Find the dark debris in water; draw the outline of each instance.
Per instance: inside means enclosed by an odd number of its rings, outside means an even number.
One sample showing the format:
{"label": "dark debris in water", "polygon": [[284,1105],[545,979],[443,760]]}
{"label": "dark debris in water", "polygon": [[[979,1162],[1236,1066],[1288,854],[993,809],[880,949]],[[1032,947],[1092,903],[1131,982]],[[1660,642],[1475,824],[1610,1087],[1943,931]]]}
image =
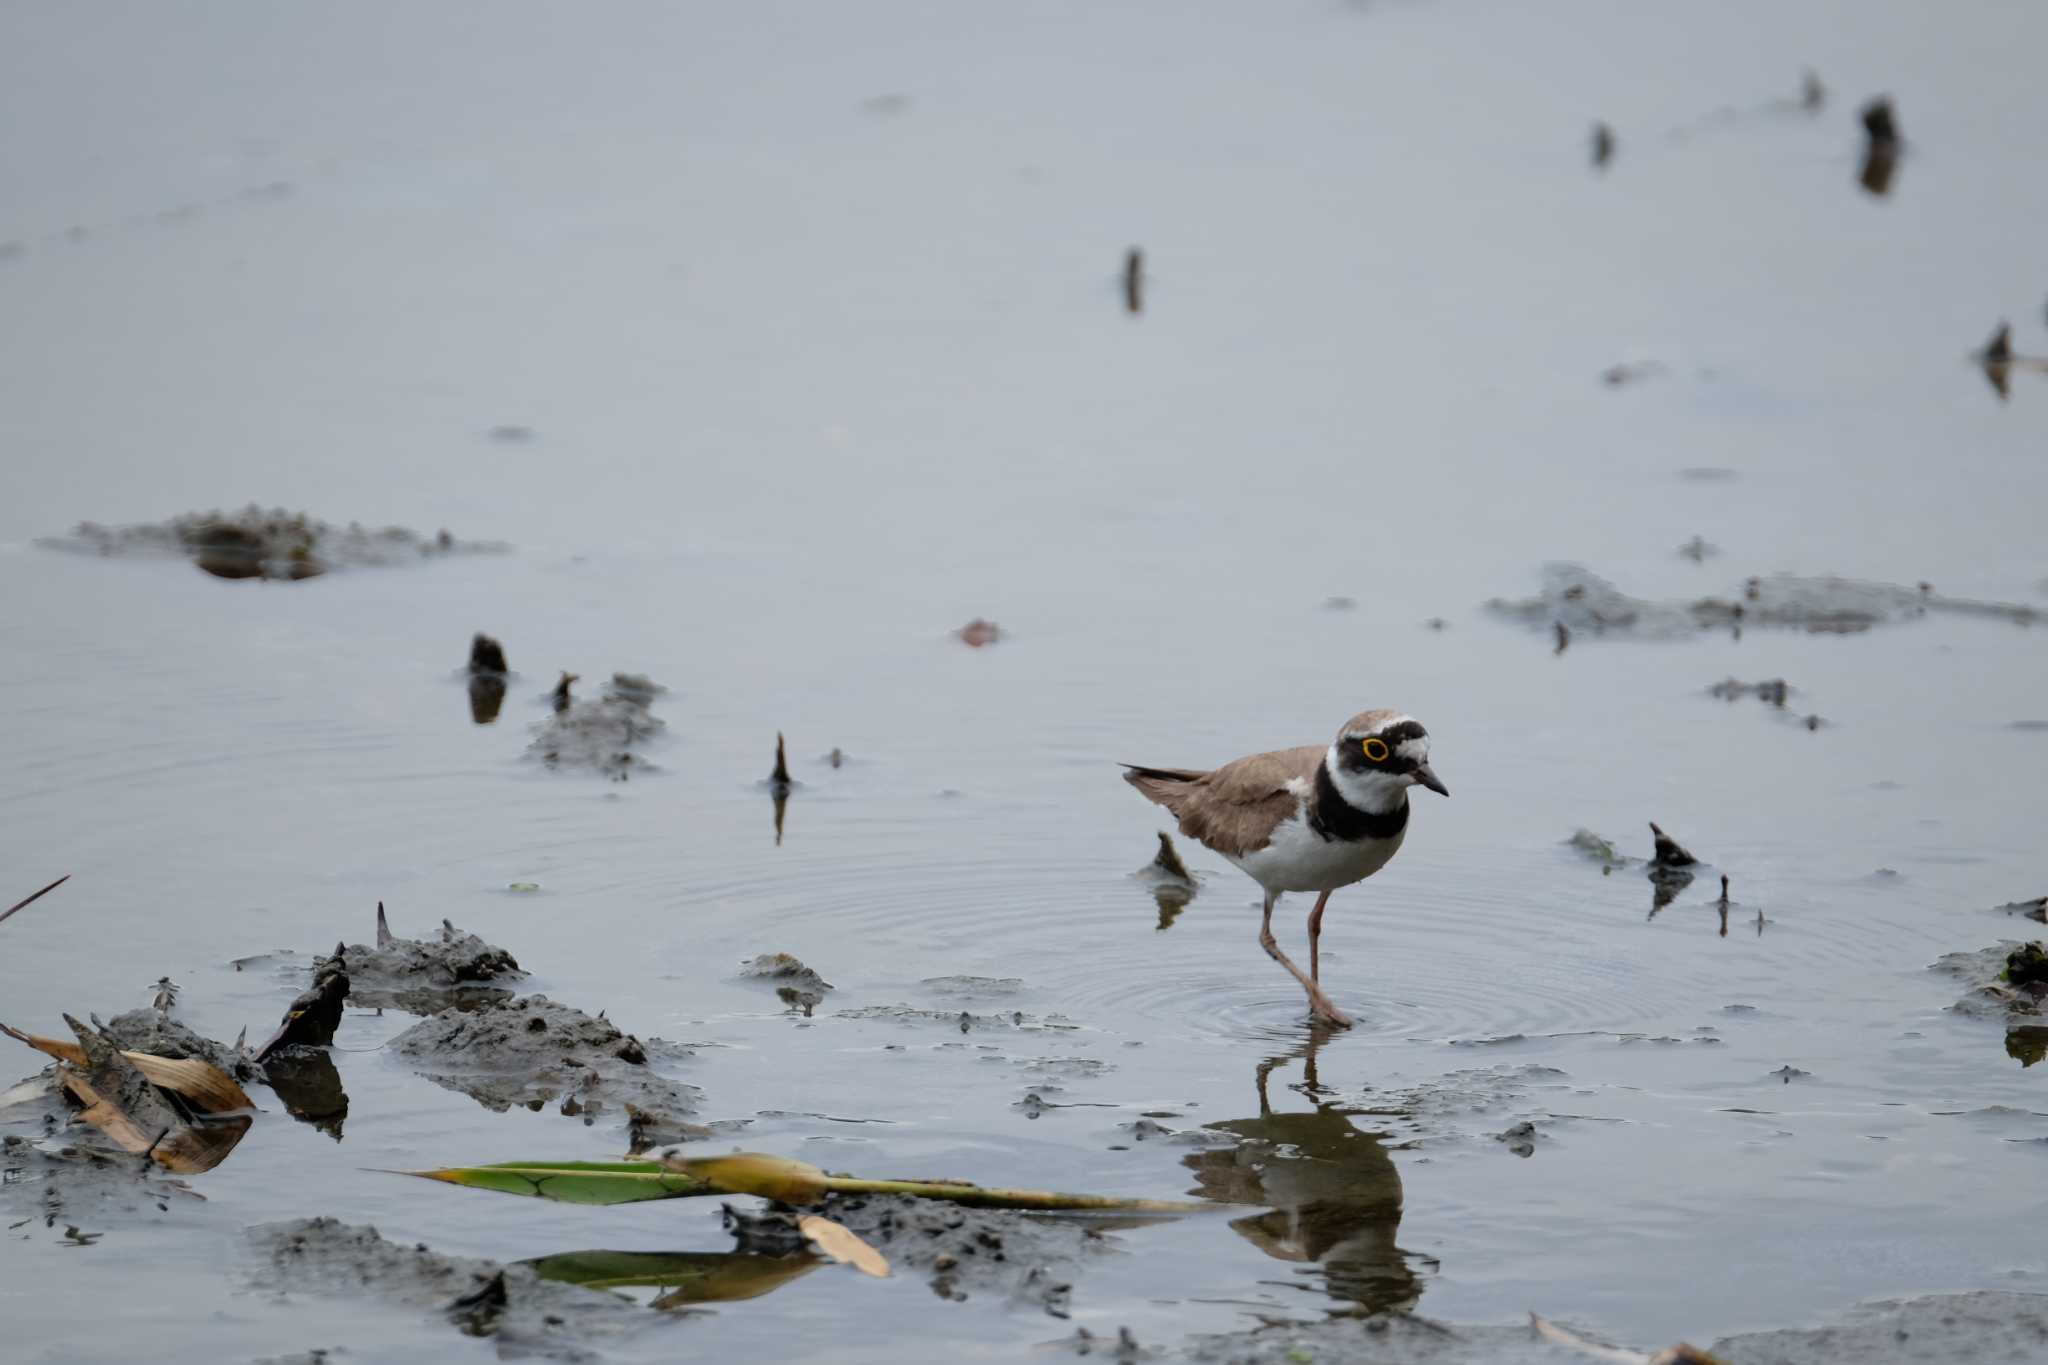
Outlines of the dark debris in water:
{"label": "dark debris in water", "polygon": [[387,567],[447,556],[504,553],[510,548],[498,542],[461,542],[445,530],[430,535],[394,526],[373,530],[356,523],[340,526],[279,508],[266,511],[253,503],[236,512],[187,513],[162,522],[107,526],[92,522],[81,522],[70,535],[37,541],[42,547],[107,557],[185,557],[213,576],[232,579],[300,580],[350,568]]}

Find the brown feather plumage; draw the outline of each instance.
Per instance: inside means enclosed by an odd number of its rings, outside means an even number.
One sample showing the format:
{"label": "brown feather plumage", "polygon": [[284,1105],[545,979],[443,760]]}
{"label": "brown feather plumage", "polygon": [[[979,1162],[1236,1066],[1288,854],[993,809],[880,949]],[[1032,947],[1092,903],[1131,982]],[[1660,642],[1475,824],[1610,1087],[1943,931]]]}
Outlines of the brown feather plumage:
{"label": "brown feather plumage", "polygon": [[1274,830],[1299,810],[1300,798],[1289,788],[1292,783],[1312,781],[1326,750],[1320,746],[1306,746],[1247,756],[1210,771],[1127,765],[1126,780],[1146,797],[1176,815],[1181,833],[1226,856],[1241,857],[1268,846]]}

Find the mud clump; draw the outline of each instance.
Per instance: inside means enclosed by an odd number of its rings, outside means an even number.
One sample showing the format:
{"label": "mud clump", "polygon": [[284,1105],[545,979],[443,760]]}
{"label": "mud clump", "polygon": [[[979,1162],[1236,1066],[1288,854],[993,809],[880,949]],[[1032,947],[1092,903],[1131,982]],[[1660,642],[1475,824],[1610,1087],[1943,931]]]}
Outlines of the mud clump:
{"label": "mud clump", "polygon": [[1757,626],[1801,629],[1814,633],[1852,633],[1938,614],[1977,616],[2026,625],[2039,620],[2043,612],[2029,605],[1949,597],[1919,585],[1905,586],[1833,577],[1813,577],[1781,574],[1747,579],[1739,592],[1727,596],[1658,601],[1631,596],[1577,563],[1553,563],[1543,567],[1540,592],[1530,599],[1493,599],[1484,605],[1493,614],[1544,631],[1561,624],[1575,634],[1615,635],[1647,639],[1671,639],[1704,631]]}
{"label": "mud clump", "polygon": [[418,1023],[394,1039],[389,1046],[429,1079],[500,1113],[518,1104],[536,1112],[559,1099],[559,1112],[591,1123],[607,1110],[625,1117],[629,1103],[647,1122],[672,1123],[695,1111],[700,1094],[696,1087],[668,1079],[652,1069],[650,1053],[680,1058],[688,1053],[656,1039],[647,1045],[605,1020],[537,995],[488,1003],[471,1011],[448,1009]]}
{"label": "mud clump", "polygon": [[579,1361],[597,1358],[589,1343],[658,1324],[662,1320],[625,1297],[543,1279],[529,1266],[437,1254],[423,1244],[401,1245],[383,1238],[374,1227],[349,1225],[328,1217],[260,1225],[247,1234],[261,1261],[251,1277],[260,1291],[371,1301],[445,1319],[464,1335],[493,1338],[500,1356]]}
{"label": "mud clump", "polygon": [[513,986],[528,976],[508,951],[456,928],[444,918],[435,938],[422,940],[400,939],[390,932],[382,902],[378,903],[376,945],[352,944],[341,950],[351,981],[351,998],[361,1008],[397,1008],[413,1014],[432,1015],[452,1006],[511,996]]}
{"label": "mud clump", "polygon": [[1974,952],[1951,953],[1938,960],[1931,969],[1965,982],[1968,992],[1950,1008],[1960,1015],[2001,1023],[2005,1029],[2005,1051],[2025,1068],[2048,1057],[2048,950],[2038,941],[2026,943],[2007,943]]}
{"label": "mud clump", "polygon": [[253,504],[235,512],[188,513],[160,522],[113,526],[83,521],[69,536],[42,539],[39,546],[105,557],[182,557],[220,578],[297,581],[348,568],[386,567],[455,555],[508,552],[509,547],[497,542],[459,542],[445,529],[431,536],[396,526],[370,530],[355,522],[343,527],[283,509],[264,510]]}
{"label": "mud clump", "polygon": [[244,1049],[230,1047],[207,1038],[155,1008],[143,1008],[117,1015],[103,1026],[103,1035],[119,1050],[172,1059],[194,1058],[207,1062],[239,1081],[263,1078],[254,1056]]}
{"label": "mud clump", "polygon": [[622,782],[635,771],[655,771],[637,750],[666,730],[666,723],[652,713],[652,701],[667,690],[643,675],[615,673],[602,696],[592,701],[575,701],[568,691],[576,676],[565,673],[555,692],[555,714],[535,727],[528,752],[551,768],[568,767],[595,771]]}
{"label": "mud clump", "polygon": [[[989,1296],[1009,1306],[1034,1307],[1056,1318],[1067,1318],[1074,1279],[1088,1259],[1112,1248],[1101,1219],[1080,1220],[1033,1216],[1009,1210],[977,1209],[901,1196],[829,1196],[819,1206],[819,1212],[843,1225],[882,1252],[897,1273],[923,1276],[937,1295],[954,1302]],[[803,1245],[793,1214],[777,1209],[752,1217],[729,1208],[726,1215],[742,1250],[782,1255]]]}

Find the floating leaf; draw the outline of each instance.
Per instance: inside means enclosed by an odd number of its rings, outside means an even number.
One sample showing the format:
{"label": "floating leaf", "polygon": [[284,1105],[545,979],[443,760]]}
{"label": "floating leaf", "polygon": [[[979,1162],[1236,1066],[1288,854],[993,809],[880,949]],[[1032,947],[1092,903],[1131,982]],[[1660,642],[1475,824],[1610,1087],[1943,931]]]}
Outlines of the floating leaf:
{"label": "floating leaf", "polygon": [[805,1215],[798,1218],[798,1226],[806,1238],[820,1253],[837,1262],[852,1265],[863,1273],[876,1278],[886,1278],[889,1274],[889,1263],[879,1251],[843,1225],[818,1215]]}
{"label": "floating leaf", "polygon": [[664,1168],[658,1161],[622,1162],[517,1162],[397,1173],[482,1189],[584,1205],[607,1205],[712,1194],[721,1192],[690,1175]]}
{"label": "floating leaf", "polygon": [[977,1186],[965,1182],[877,1180],[831,1175],[805,1163],[761,1153],[737,1153],[724,1156],[617,1162],[516,1162],[396,1173],[501,1192],[582,1204],[604,1205],[703,1195],[754,1195],[789,1204],[817,1204],[828,1193],[905,1195],[973,1206],[1061,1211],[1180,1213],[1215,1209],[1215,1204],[1140,1199]]}

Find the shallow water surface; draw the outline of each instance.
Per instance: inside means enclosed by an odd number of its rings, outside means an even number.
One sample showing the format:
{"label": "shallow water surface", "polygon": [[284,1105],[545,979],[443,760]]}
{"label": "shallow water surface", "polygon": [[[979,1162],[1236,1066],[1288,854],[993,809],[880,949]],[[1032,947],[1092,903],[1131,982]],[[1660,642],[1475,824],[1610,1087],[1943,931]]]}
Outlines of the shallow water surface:
{"label": "shallow water surface", "polygon": [[[1220,1201],[1213,1215],[1116,1227],[1073,1265],[1069,1320],[996,1293],[945,1303],[918,1273],[872,1282],[836,1267],[597,1346],[607,1358],[1006,1359],[1083,1327],[1152,1344],[1359,1308],[1504,1324],[1532,1308],[1644,1346],[1820,1320],[1873,1296],[2045,1286],[2036,1219],[2048,1098],[1931,962],[2032,928],[1992,908],[2040,892],[2047,633],[1942,613],[1847,634],[1749,628],[1654,640],[1524,629],[1479,604],[1536,593],[1543,562],[1575,559],[1647,599],[1739,598],[1750,575],[1837,573],[2044,608],[2047,381],[2015,372],[2004,403],[1963,358],[2002,314],[2041,340],[2038,16],[1860,3],[1657,15],[1634,6],[1417,3],[1282,7],[755,6],[729,15],[624,6],[609,20],[542,7],[19,11],[5,21],[0,367],[12,496],[0,500],[0,702],[12,719],[0,838],[10,900],[67,871],[73,881],[0,927],[0,1020],[36,1032],[141,1005],[167,972],[201,1033],[264,1037],[303,978],[241,957],[369,939],[378,900],[402,935],[451,921],[513,951],[546,995],[685,1046],[713,1139],[855,1172]],[[334,1346],[380,1361],[489,1355],[431,1314],[267,1287],[244,1228],[327,1214],[456,1256],[730,1249],[710,1200],[592,1211],[411,1183],[384,1171],[466,1162],[615,1156],[623,1124],[477,1106],[384,1049],[412,1018],[353,1010],[333,1049],[349,1103],[336,1140],[272,1100],[229,1162],[141,1216],[7,1202],[0,1307],[30,1360],[253,1358]],[[1257,945],[1257,887],[1183,840],[1199,891],[1175,912],[1142,877],[1162,816],[1118,781],[1117,760],[1195,766],[1324,737],[1378,704],[1421,717],[1452,799],[1420,794],[1401,856],[1330,907],[1325,981],[1359,1026],[1327,1036]],[[213,579],[181,561],[50,554],[36,537],[250,500],[515,544],[516,553],[276,582]],[[666,726],[628,782],[547,768],[524,753],[560,671],[648,673]],[[1647,858],[1654,819],[1712,866],[1655,914],[1650,880],[1564,846],[1584,826]],[[1893,94],[1908,148],[1883,199],[1858,187],[1859,102]],[[459,669],[474,630],[503,639],[515,673],[496,721],[474,724]],[[792,951],[836,987],[804,1018],[738,965]],[[1791,680],[1790,716],[1706,693],[1726,677]],[[1146,247],[1146,313],[1127,316],[1116,270],[1130,243]],[[765,779],[780,730],[798,783],[778,826]],[[1810,64],[1832,93],[1818,114],[1781,107]],[[1595,117],[1619,133],[1604,173],[1583,152]],[[950,633],[980,615],[1004,638],[971,650]],[[1275,921],[1298,954],[1307,897]]]}

